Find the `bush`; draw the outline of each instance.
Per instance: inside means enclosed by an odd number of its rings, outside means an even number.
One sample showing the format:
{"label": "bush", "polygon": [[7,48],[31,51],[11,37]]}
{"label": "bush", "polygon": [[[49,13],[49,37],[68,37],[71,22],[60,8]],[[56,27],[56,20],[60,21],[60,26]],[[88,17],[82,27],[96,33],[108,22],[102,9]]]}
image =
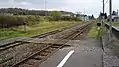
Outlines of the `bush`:
{"label": "bush", "polygon": [[24,24],[24,22],[21,18],[9,16],[0,16],[0,27],[10,27],[22,25]]}
{"label": "bush", "polygon": [[81,18],[75,17],[73,17],[73,20],[78,21],[82,21]]}
{"label": "bush", "polygon": [[46,21],[54,21],[54,18],[52,16],[48,16],[44,18]]}
{"label": "bush", "polygon": [[27,25],[34,25],[40,23],[38,22],[43,20],[38,16],[0,16],[0,27],[11,27],[18,26],[26,24]]}
{"label": "bush", "polygon": [[81,21],[81,19],[76,17],[64,16],[66,17],[62,17],[61,20],[66,21]]}
{"label": "bush", "polygon": [[66,16],[64,17],[62,17],[61,20],[67,21],[72,20],[72,17]]}
{"label": "bush", "polygon": [[52,16],[54,21],[58,21],[61,20],[61,12],[59,11],[50,11],[49,15]]}

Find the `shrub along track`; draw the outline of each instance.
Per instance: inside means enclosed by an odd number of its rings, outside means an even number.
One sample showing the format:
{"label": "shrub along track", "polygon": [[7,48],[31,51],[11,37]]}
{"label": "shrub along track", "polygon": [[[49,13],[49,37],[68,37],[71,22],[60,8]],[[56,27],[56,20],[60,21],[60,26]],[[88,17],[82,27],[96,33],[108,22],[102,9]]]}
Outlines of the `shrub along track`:
{"label": "shrub along track", "polygon": [[[69,41],[66,41],[62,44],[43,44],[42,48],[41,50],[41,47],[39,51],[38,48],[33,48],[35,49],[29,52],[31,53],[26,55],[28,56],[23,57],[22,61],[21,58],[19,62],[17,61],[16,63],[8,64],[3,64],[7,61],[11,59],[6,60],[0,63],[4,63],[0,65],[2,66],[0,67],[36,67],[41,63],[44,61],[53,54],[60,49],[66,45],[63,45]],[[73,40],[82,33],[86,30],[91,26],[91,23],[87,23],[89,24],[86,24],[82,26],[78,29],[76,29],[78,30],[72,33],[70,33],[70,35],[62,37],[64,38],[62,39]],[[16,46],[16,45],[25,44],[23,43],[31,44],[27,42],[13,42],[15,43],[12,43],[11,42],[12,46],[0,50],[2,50],[9,49],[13,47],[14,47],[13,44]],[[9,45],[8,43],[6,46]],[[36,37],[35,37],[33,38],[38,38]],[[6,47],[4,46],[3,46],[1,47]],[[38,37],[39,39],[39,36]]]}

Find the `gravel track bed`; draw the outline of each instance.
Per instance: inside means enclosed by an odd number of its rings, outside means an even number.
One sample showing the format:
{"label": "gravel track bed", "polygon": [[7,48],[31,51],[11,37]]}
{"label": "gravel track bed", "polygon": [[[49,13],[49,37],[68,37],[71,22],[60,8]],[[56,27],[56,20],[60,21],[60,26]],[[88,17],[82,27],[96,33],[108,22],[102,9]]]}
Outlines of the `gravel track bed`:
{"label": "gravel track bed", "polygon": [[42,44],[34,44],[30,43],[29,45],[29,43],[25,43],[25,44],[15,47],[8,49],[4,51],[0,52],[0,67],[3,66],[4,67],[8,67],[16,63],[17,62],[18,62],[30,55],[33,54],[33,53],[38,51],[42,49],[48,45]]}
{"label": "gravel track bed", "polygon": [[61,32],[57,33],[53,35],[51,35],[45,38],[52,39],[64,39],[64,37],[69,36],[75,32],[81,31],[80,30],[80,28],[84,25],[78,25],[76,26],[75,26],[71,28],[65,30]]}
{"label": "gravel track bed", "polygon": [[[24,43],[24,44],[11,48],[8,49],[0,52],[0,67],[9,67],[13,65],[14,64],[15,64],[20,61],[32,54],[43,49],[43,48],[48,46],[48,44],[38,44],[28,43]],[[80,27],[82,26],[78,25],[77,26],[67,29],[63,31],[50,36],[45,37],[48,38],[52,39],[50,38],[55,39],[62,39],[67,36],[69,36],[75,32],[78,31],[80,31]],[[5,42],[5,41],[1,41],[0,44],[3,43],[7,44]],[[11,42],[16,40],[17,39],[12,39],[12,41]],[[24,41],[26,38],[23,38]],[[11,40],[6,41],[9,42]],[[28,37],[27,39],[29,39]],[[19,41],[19,38],[18,39]]]}

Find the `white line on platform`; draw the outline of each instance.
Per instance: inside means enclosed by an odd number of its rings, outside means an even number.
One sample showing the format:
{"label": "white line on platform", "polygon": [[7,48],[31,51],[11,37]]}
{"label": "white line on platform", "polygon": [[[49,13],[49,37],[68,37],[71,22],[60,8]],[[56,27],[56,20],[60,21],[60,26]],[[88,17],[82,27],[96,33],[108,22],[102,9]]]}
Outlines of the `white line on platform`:
{"label": "white line on platform", "polygon": [[66,62],[69,58],[74,52],[74,50],[73,50],[71,51],[70,51],[60,63],[57,67],[62,67]]}

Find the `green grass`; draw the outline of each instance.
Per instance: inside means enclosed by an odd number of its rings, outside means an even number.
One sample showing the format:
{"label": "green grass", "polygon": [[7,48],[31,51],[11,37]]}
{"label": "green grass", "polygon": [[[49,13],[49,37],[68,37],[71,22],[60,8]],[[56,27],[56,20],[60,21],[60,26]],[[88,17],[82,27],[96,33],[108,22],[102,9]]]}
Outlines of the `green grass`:
{"label": "green grass", "polygon": [[119,22],[113,22],[113,26],[119,27]]}
{"label": "green grass", "polygon": [[[119,22],[112,22],[112,25],[116,27],[119,27]],[[108,23],[109,25],[109,22],[105,22]]]}
{"label": "green grass", "polygon": [[89,32],[88,35],[89,38],[96,38],[98,34],[98,29],[96,25],[97,24],[93,24],[93,26]]}
{"label": "green grass", "polygon": [[16,31],[9,29],[7,29],[3,31],[0,30],[0,40],[1,40],[14,37],[24,36],[25,34],[25,32],[21,31]]}
{"label": "green grass", "polygon": [[24,26],[17,27],[6,29],[0,29],[0,40],[11,38],[16,37],[27,36],[31,36],[43,33],[55,30],[70,26],[82,23],[78,21],[77,22],[73,21],[53,21],[51,22],[40,22],[39,24],[31,26],[30,26],[25,27],[27,28],[27,32],[24,32]]}

